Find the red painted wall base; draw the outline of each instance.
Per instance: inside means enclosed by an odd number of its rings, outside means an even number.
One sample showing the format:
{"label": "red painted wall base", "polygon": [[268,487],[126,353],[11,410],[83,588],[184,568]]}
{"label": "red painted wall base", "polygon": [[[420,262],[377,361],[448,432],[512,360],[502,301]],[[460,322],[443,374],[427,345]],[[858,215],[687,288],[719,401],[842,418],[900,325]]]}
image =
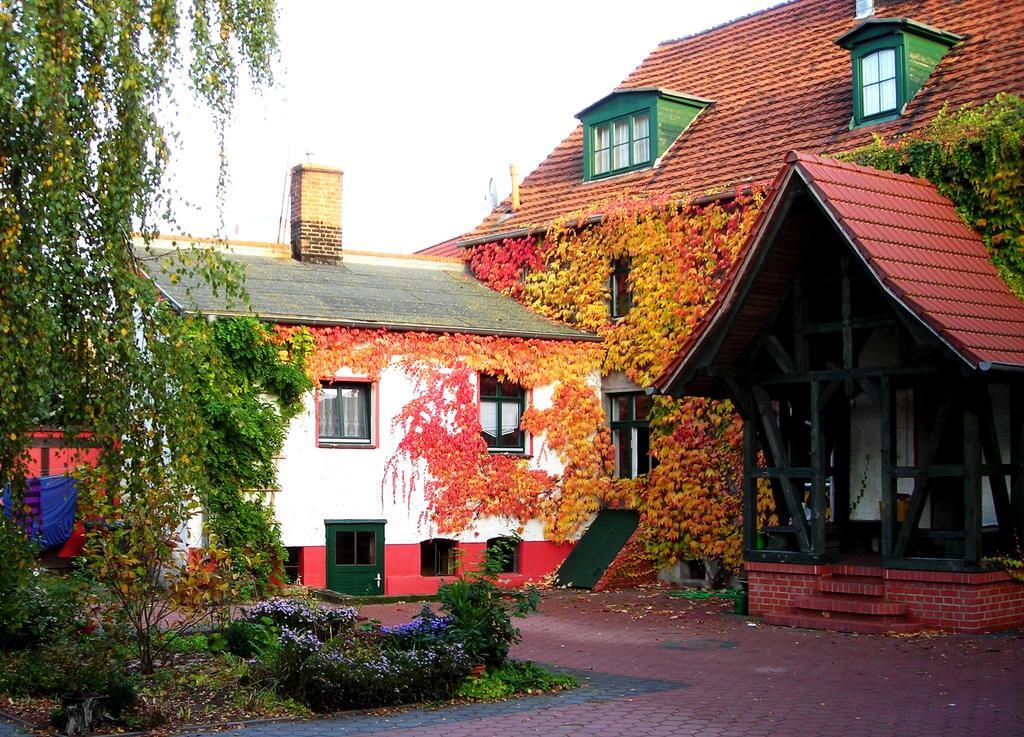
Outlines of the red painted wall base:
{"label": "red painted wall base", "polygon": [[[421,576],[420,544],[385,544],[385,596],[428,595],[436,594],[440,584],[455,577]],[[572,548],[572,544],[558,544],[546,541],[530,541],[521,543],[519,554],[519,573],[505,574],[499,579],[502,585],[516,587],[535,582],[557,570]],[[299,559],[299,575],[306,586],[322,588],[326,586],[326,546],[309,546],[301,549]],[[460,571],[472,570],[479,564],[486,549],[486,543],[459,543]]]}

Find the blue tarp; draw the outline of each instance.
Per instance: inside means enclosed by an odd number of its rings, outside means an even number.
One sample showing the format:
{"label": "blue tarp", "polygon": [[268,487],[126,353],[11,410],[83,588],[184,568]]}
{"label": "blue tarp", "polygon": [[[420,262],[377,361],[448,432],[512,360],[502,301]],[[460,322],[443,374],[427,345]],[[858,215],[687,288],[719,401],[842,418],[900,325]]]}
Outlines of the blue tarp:
{"label": "blue tarp", "polygon": [[[62,544],[69,538],[74,528],[77,503],[77,487],[74,479],[68,476],[48,476],[28,480],[29,489],[27,494],[39,496],[38,508],[40,513],[30,520],[29,531],[32,538],[43,548],[47,548]],[[4,513],[11,517],[10,484],[3,487],[3,501]]]}

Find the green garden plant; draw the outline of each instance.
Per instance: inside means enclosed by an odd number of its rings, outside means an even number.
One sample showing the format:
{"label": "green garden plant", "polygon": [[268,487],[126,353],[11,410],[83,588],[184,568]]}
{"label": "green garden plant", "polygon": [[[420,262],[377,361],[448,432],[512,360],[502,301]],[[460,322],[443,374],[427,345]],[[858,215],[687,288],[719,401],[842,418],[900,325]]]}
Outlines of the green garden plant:
{"label": "green garden plant", "polygon": [[498,667],[506,661],[510,646],[520,640],[520,633],[512,622],[512,617],[523,617],[536,610],[539,603],[539,594],[534,587],[516,591],[501,588],[498,584],[505,562],[518,542],[517,538],[509,537],[501,540],[487,549],[479,567],[450,583],[442,584],[438,592],[442,610],[446,613],[449,620],[445,629],[445,640],[459,643],[473,662],[485,664],[490,668]]}

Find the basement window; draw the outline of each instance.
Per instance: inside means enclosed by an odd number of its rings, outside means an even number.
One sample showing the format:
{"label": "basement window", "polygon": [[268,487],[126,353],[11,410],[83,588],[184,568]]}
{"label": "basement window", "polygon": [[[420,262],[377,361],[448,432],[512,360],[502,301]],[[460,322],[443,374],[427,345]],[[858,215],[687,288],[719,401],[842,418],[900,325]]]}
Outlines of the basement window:
{"label": "basement window", "polygon": [[455,540],[437,538],[420,542],[421,566],[421,576],[428,577],[455,575],[457,568],[457,554],[458,546]]}
{"label": "basement window", "polygon": [[499,547],[503,565],[500,572],[512,574],[519,573],[520,569],[520,544],[518,540],[511,537],[496,537],[487,540],[486,545],[488,551]]}

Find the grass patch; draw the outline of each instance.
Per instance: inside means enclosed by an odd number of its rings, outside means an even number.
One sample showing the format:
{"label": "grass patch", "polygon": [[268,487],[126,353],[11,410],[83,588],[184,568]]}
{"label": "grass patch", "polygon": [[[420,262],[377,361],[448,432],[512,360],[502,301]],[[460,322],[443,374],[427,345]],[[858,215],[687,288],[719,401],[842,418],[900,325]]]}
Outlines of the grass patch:
{"label": "grass patch", "polygon": [[503,665],[478,676],[466,680],[457,691],[457,697],[477,701],[496,701],[519,695],[532,695],[562,691],[579,687],[578,681],[571,676],[552,673],[529,661],[523,662],[509,660]]}

